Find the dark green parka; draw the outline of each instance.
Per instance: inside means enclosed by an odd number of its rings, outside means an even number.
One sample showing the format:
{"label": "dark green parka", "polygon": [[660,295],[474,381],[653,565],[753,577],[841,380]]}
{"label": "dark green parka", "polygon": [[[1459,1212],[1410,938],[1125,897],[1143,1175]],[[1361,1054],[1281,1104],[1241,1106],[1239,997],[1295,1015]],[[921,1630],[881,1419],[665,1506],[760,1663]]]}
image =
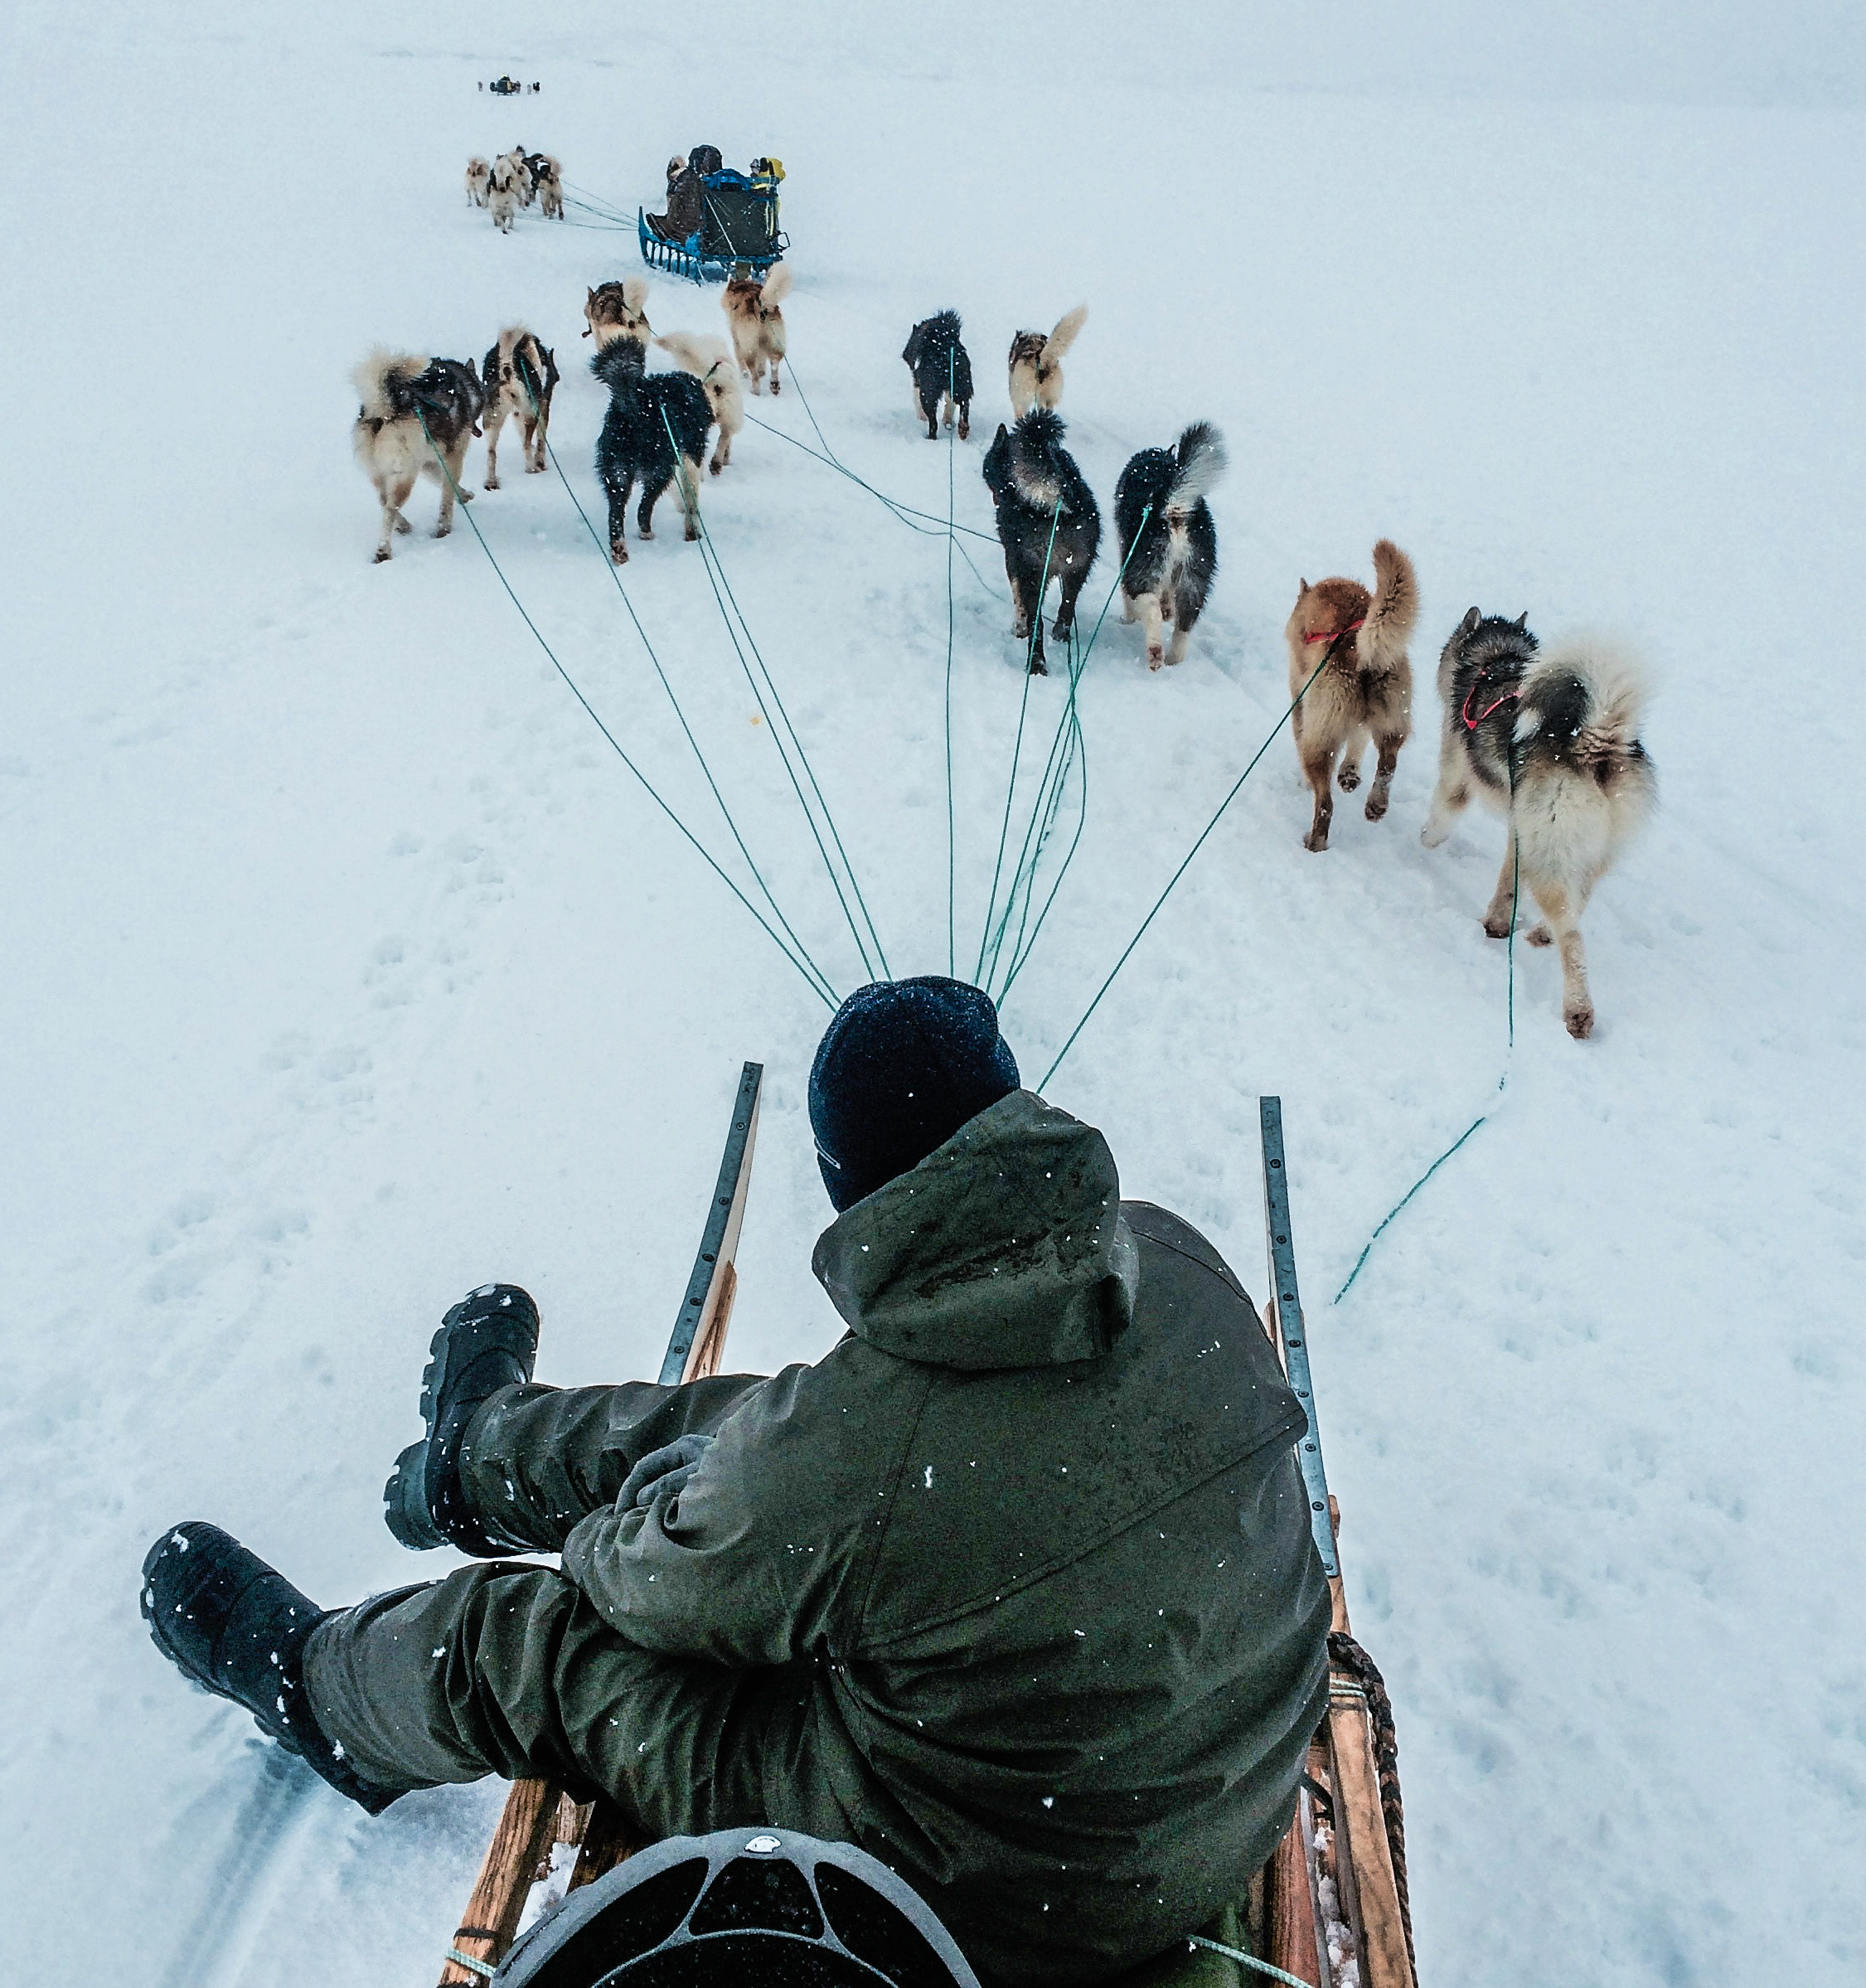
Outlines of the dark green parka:
{"label": "dark green parka", "polygon": [[[646,1649],[739,1666],[808,1665],[800,1728],[768,1767],[772,1816],[870,1847],[918,1885],[986,1971],[1028,1982],[1093,1981],[1162,1949],[1235,1898],[1287,1823],[1305,1746],[1326,1703],[1326,1590],[1291,1447],[1304,1424],[1247,1296],[1215,1251],[1187,1224],[1150,1204],[1120,1204],[1114,1161],[1100,1133],[1020,1091],[980,1115],[924,1162],[844,1213],[818,1241],[813,1267],[851,1331],[825,1358],[720,1398],[720,1382],[691,1390],[694,1426],[718,1438],[677,1501],[594,1512],[569,1535],[565,1570],[623,1636]],[[677,1433],[662,1406],[656,1439]]]}

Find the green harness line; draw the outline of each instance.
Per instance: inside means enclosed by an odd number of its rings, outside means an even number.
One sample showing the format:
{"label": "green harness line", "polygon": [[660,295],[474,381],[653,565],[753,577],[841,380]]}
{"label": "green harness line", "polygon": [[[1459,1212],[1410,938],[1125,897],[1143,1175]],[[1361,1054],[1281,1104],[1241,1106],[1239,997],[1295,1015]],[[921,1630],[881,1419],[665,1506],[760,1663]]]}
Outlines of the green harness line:
{"label": "green harness line", "polygon": [[[661,413],[687,512],[698,529],[703,563],[734,651],[803,810],[867,972],[873,979],[878,959],[882,977],[892,978],[879,934],[807,753],[734,594],[710,534],[700,516],[697,499],[664,407]],[[733,627],[734,615],[749,646],[812,790],[875,947],[875,960],[871,960],[839,877],[800,783]]]}
{"label": "green harness line", "polygon": [[[1070,866],[1085,828],[1087,802],[1086,746],[1079,720],[1078,688],[1088,660],[1151,513],[1151,503],[1142,512],[1141,526],[1114,579],[1086,646],[1078,647],[1072,633],[1069,691],[1053,741],[1012,883],[1011,897],[992,954],[991,972],[996,973],[999,951],[1022,875],[1023,904],[1017,937],[1012,945],[1011,969],[995,997],[1001,1003],[1030,953]],[[1062,791],[1077,753],[1083,755],[1081,805],[1075,833],[1027,943],[1024,938],[1038,870],[1061,802]],[[1031,836],[1040,817],[1044,826],[1036,832],[1035,854],[1031,855]],[[1064,754],[1059,769],[1057,762],[1059,749]]]}
{"label": "green harness line", "polygon": [[833,987],[812,962],[793,952],[744,893],[654,787],[603,720],[555,652],[509,581],[470,510],[470,504],[429,433],[424,417],[417,409],[417,419],[444,479],[506,594],[544,653],[600,733],[646,793],[761,927],[775,946],[800,972],[812,989],[832,1011],[839,1005]]}
{"label": "green harness line", "polygon": [[[1494,1101],[1425,1171],[1377,1225],[1331,1303],[1339,1306],[1355,1283],[1379,1237],[1438,1170],[1487,1122],[1496,1108]],[[1519,896],[1519,851],[1511,810],[1510,837],[1512,880],[1510,923],[1507,943],[1507,1045],[1505,1066],[1497,1084],[1495,1095],[1500,1098],[1506,1090],[1514,1053],[1514,957]],[[1515,783],[1514,759],[1509,761],[1512,805]]]}
{"label": "green harness line", "polygon": [[1260,1959],[1244,1950],[1200,1934],[1186,1935],[1189,1947],[1210,1951],[1229,1958],[1243,1966],[1287,1985],[1288,1988],[1315,1988],[1300,1976]]}
{"label": "green harness line", "polygon": [[1117,977],[1175,889],[1251,774],[1290,719],[1329,660],[1326,652],[1245,767],[1199,835],[1124,949],[1037,1086],[1039,1092],[1044,1090]]}
{"label": "green harness line", "polygon": [[[634,627],[729,832],[768,904],[798,953],[821,981],[826,996],[833,991],[775,899],[735,822],[677,696],[629,597],[608,551],[575,492],[545,434],[544,440],[545,453],[598,552]],[[536,390],[521,358],[514,366],[540,429],[545,425]]]}
{"label": "green harness line", "polygon": [[1002,824],[977,964],[972,975],[975,984],[981,984],[986,946],[989,943],[1020,761],[1021,742],[1025,725],[1036,645],[1040,637],[1044,602],[1055,536],[1059,529],[1062,498],[1059,493],[1054,510],[1037,594],[1031,608],[1030,632],[1027,645],[1026,662]]}

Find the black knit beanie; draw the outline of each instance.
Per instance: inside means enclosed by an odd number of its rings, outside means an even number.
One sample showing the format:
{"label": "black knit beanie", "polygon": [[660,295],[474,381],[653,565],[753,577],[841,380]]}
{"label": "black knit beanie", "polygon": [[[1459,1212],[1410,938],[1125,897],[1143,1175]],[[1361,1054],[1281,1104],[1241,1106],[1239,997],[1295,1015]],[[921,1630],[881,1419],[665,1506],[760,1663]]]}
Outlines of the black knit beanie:
{"label": "black knit beanie", "polygon": [[979,1113],[1019,1088],[1018,1065],[999,1030],[996,1011],[988,995],[976,987],[943,977],[928,976],[863,987],[843,1002],[821,1042],[810,1077],[808,1105],[821,1168],[831,1200],[840,1213],[920,1162]]}

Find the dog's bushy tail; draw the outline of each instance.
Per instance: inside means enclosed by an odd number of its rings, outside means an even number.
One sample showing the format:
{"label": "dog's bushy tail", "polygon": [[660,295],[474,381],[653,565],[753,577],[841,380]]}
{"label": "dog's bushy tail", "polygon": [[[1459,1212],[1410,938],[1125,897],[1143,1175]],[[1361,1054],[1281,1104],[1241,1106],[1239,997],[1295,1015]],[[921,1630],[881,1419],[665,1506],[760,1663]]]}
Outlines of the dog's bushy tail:
{"label": "dog's bushy tail", "polygon": [[360,395],[362,417],[382,421],[407,417],[417,405],[411,390],[412,383],[425,371],[431,361],[429,356],[399,353],[378,347],[353,370],[351,377]]}
{"label": "dog's bushy tail", "polygon": [[1357,657],[1363,667],[1378,670],[1391,669],[1404,658],[1406,646],[1418,618],[1418,602],[1416,573],[1410,558],[1390,540],[1381,539],[1373,550],[1377,585],[1364,623],[1357,638]]}
{"label": "dog's bushy tail", "polygon": [[1517,739],[1578,764],[1597,766],[1644,756],[1639,735],[1650,683],[1643,663],[1629,651],[1597,638],[1581,636],[1559,643],[1530,665],[1521,681]]}
{"label": "dog's bushy tail", "polygon": [[792,272],[788,263],[780,261],[772,265],[760,285],[760,302],[766,307],[777,307],[790,294],[793,280]]}
{"label": "dog's bushy tail", "polygon": [[653,343],[669,352],[685,371],[703,379],[715,363],[729,360],[730,355],[723,340],[686,332],[676,332],[654,336]]}
{"label": "dog's bushy tail", "polygon": [[624,303],[632,315],[645,319],[649,292],[649,283],[647,275],[637,273],[626,279],[622,286]]}
{"label": "dog's bushy tail", "polygon": [[1188,510],[1204,500],[1228,468],[1228,454],[1220,433],[1211,423],[1201,421],[1190,424],[1180,436],[1176,450],[1176,469],[1165,496],[1164,508],[1170,510]]}
{"label": "dog's bushy tail", "polygon": [[1060,319],[1044,343],[1040,364],[1045,368],[1060,361],[1073,345],[1085,322],[1088,313],[1086,303],[1076,307]]}
{"label": "dog's bushy tail", "polygon": [[644,369],[645,346],[635,337],[624,335],[613,338],[598,351],[590,361],[592,373],[613,394],[625,380],[638,379]]}

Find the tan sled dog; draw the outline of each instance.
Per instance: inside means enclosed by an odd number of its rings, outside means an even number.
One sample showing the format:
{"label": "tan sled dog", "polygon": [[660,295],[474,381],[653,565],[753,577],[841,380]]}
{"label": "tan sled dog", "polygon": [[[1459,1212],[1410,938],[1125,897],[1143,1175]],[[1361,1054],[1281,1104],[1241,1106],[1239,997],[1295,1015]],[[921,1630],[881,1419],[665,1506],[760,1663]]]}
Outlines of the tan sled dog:
{"label": "tan sled dog", "polygon": [[786,329],[780,304],[792,289],[792,276],[788,264],[781,261],[772,265],[763,279],[734,277],[726,286],[722,299],[739,364],[749,378],[754,395],[761,393],[765,370],[768,364],[772,395],[780,391],[780,363],[786,353]]}
{"label": "tan sled dog", "polygon": [[1085,303],[1068,313],[1047,337],[1040,332],[1020,331],[1015,334],[1009,352],[1009,390],[1014,419],[1020,419],[1034,405],[1054,410],[1061,399],[1064,384],[1061,359],[1073,345],[1088,316]]}
{"label": "tan sled dog", "polygon": [[435,537],[445,537],[451,531],[456,489],[463,502],[472,497],[460,485],[465,453],[484,403],[481,384],[471,366],[458,361],[393,353],[378,348],[352,374],[361,402],[352,429],[354,452],[379,493],[383,526],[375,559],[379,563],[390,560],[391,536],[412,529],[401,511],[420,475],[428,474],[443,485]]}
{"label": "tan sled dog", "polygon": [[685,332],[657,335],[653,342],[667,351],[684,370],[699,378],[706,393],[720,433],[708,468],[716,477],[729,462],[733,439],[744,426],[745,416],[738,369],[725,340]]}
{"label": "tan sled dog", "polygon": [[475,157],[470,158],[466,170],[465,182],[467,195],[470,204],[482,208],[487,206],[492,178],[491,167],[484,158]]}
{"label": "tan sled dog", "polygon": [[1647,686],[1636,659],[1594,639],[1573,639],[1542,656],[1525,621],[1483,616],[1473,607],[1444,647],[1437,674],[1445,718],[1438,783],[1422,838],[1428,848],[1442,843],[1473,791],[1510,826],[1502,866],[1483,924],[1490,937],[1507,938],[1520,895],[1531,896],[1545,919],[1525,934],[1530,944],[1558,944],[1563,967],[1564,1025],[1578,1040],[1591,1034],[1595,1017],[1578,920],[1593,890],[1631,836],[1650,818],[1657,797],[1655,769],[1637,735]]}
{"label": "tan sled dog", "polygon": [[1314,818],[1304,846],[1313,852],[1326,850],[1333,808],[1330,781],[1340,754],[1340,786],[1349,793],[1360,783],[1360,762],[1370,735],[1377,749],[1376,771],[1364,807],[1366,819],[1377,822],[1386,813],[1398,752],[1410,733],[1411,674],[1406,645],[1418,613],[1416,575],[1408,556],[1384,538],[1373,550],[1377,585],[1372,593],[1358,580],[1332,577],[1312,586],[1304,579],[1286,628],[1292,698],[1301,694],[1292,720],[1299,761],[1314,794]]}
{"label": "tan sled dog", "polygon": [[587,291],[585,309],[587,324],[584,337],[594,335],[598,351],[616,339],[627,337],[645,345],[652,333],[645,312],[649,288],[647,277],[636,274],[624,280],[607,282]]}

